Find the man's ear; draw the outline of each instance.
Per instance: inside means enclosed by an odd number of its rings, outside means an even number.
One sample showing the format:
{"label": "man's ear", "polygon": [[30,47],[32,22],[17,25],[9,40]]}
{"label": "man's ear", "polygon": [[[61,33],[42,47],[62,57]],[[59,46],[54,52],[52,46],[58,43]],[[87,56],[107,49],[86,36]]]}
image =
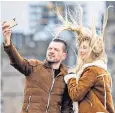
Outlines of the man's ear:
{"label": "man's ear", "polygon": [[67,53],[63,53],[63,60],[65,60],[67,56]]}

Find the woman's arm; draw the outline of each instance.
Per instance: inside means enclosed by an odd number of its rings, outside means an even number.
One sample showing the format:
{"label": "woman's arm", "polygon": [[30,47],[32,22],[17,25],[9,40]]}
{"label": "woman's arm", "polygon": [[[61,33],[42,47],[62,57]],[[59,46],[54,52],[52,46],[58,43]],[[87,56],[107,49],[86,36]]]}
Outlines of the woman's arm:
{"label": "woman's arm", "polygon": [[[79,80],[77,84],[76,78],[78,78],[76,76],[78,75],[74,76],[73,75],[73,74],[67,75],[64,77],[66,78],[64,78],[68,86],[68,90],[70,98],[74,101],[79,101],[83,99],[84,97],[95,83],[97,79],[97,74],[96,76],[95,68],[94,70],[92,66],[91,68],[87,68]],[[67,77],[68,76],[70,77]]]}

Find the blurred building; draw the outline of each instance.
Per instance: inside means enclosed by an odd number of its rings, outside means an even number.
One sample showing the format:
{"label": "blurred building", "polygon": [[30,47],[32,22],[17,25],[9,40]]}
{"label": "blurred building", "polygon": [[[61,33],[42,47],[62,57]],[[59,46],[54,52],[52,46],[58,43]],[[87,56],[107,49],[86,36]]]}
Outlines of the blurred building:
{"label": "blurred building", "polygon": [[[55,6],[54,7],[54,2],[38,2],[38,4],[37,4],[33,2],[33,3],[29,5],[29,18],[30,28],[32,33],[35,33],[43,29],[46,25],[51,24],[57,24],[58,22],[56,14],[55,14],[53,9]],[[59,1],[60,5],[60,9],[63,9],[63,3],[62,5]]]}
{"label": "blurred building", "polygon": [[[83,18],[83,22],[85,26],[90,26],[92,21],[92,16],[95,16],[97,24],[96,22],[96,24],[98,28],[100,27],[101,23],[102,13],[104,12],[105,8],[105,2],[84,2],[76,1],[78,2],[72,1],[74,2],[64,1],[66,2],[62,1],[63,2],[59,1],[59,2],[54,1],[50,2],[46,1],[48,2],[38,2],[38,4],[33,2],[33,3],[29,5],[29,24],[31,33],[35,33],[41,30],[48,25],[52,25],[59,24],[59,21],[54,10],[56,10],[57,5],[58,6],[60,13],[64,16],[66,6],[72,10],[74,13],[74,6],[79,4],[83,7],[84,11]],[[98,9],[97,7],[98,5]]]}
{"label": "blurred building", "polygon": [[115,106],[115,86],[114,88],[115,80],[115,1],[107,1],[106,4],[106,9],[108,6],[112,6],[114,7],[109,9],[108,17],[108,21],[107,26],[105,30],[105,44],[106,50],[108,57],[108,67],[112,77],[112,83],[113,81],[112,86],[112,91],[114,103]]}

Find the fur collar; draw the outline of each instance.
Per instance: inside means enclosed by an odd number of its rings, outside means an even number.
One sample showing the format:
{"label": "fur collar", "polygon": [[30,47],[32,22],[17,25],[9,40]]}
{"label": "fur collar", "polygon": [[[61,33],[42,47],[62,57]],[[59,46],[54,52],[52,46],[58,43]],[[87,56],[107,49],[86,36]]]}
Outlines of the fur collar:
{"label": "fur collar", "polygon": [[107,70],[107,63],[102,60],[97,60],[91,63],[84,64],[80,71],[79,70],[77,74],[79,79],[84,70],[85,69],[88,67],[92,66],[96,66],[105,70],[106,72]]}

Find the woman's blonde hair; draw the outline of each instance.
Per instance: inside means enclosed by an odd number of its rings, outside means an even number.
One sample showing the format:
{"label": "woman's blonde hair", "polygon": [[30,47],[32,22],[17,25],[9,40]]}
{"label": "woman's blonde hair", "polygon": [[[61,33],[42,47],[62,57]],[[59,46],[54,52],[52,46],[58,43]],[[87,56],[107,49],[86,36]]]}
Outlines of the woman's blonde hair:
{"label": "woman's blonde hair", "polygon": [[[87,63],[92,62],[95,60],[101,59],[105,61],[106,62],[107,62],[107,58],[105,53],[104,40],[104,33],[108,18],[108,10],[110,6],[106,9],[106,11],[104,15],[103,24],[102,30],[100,35],[98,35],[96,34],[95,19],[93,20],[92,24],[91,29],[88,28],[83,26],[82,20],[83,14],[83,8],[79,5],[75,8],[75,12],[71,11],[70,9],[66,8],[65,16],[65,20],[62,16],[59,11],[58,6],[56,12],[59,19],[62,23],[62,25],[56,29],[55,39],[62,31],[67,30],[69,30],[74,32],[76,36],[77,42],[77,44],[76,44],[78,51],[80,45],[84,40],[88,40],[90,44],[90,49],[91,47],[89,54],[90,54],[89,57],[90,55],[90,60],[87,61]],[[77,57],[77,67],[81,67],[84,63],[81,59],[79,55],[75,57]]]}

